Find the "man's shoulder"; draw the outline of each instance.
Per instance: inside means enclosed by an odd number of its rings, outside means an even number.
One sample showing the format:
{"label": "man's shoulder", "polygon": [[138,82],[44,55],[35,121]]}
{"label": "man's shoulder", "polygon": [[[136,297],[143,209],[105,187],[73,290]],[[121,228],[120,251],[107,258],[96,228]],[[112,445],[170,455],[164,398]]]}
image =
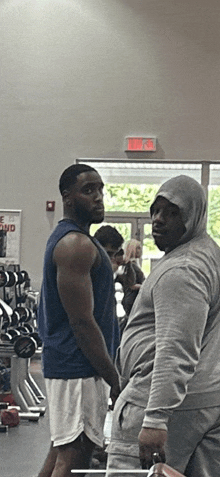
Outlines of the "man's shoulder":
{"label": "man's shoulder", "polygon": [[216,280],[217,274],[219,277],[220,271],[220,249],[216,243],[212,239],[207,236],[204,240],[192,240],[185,244],[181,245],[163,257],[155,268],[153,279],[154,283],[158,283],[160,281],[165,279],[171,282],[181,282],[193,280],[205,281],[210,283]]}
{"label": "man's shoulder", "polygon": [[97,252],[97,248],[88,235],[85,234],[77,231],[69,231],[67,234],[60,238],[60,239],[56,245],[55,249],[59,249],[60,251],[72,253],[85,253],[95,251]]}
{"label": "man's shoulder", "polygon": [[67,263],[75,265],[83,264],[91,267],[95,265],[95,264],[98,259],[98,251],[96,247],[91,240],[86,234],[80,233],[76,231],[70,231],[58,241],[54,249],[53,254],[53,260],[57,265]]}
{"label": "man's shoulder", "polygon": [[60,220],[50,235],[47,242],[47,245],[52,246],[50,245],[55,246],[60,240],[68,234],[72,232],[79,233],[83,233],[85,232],[81,231],[77,224],[73,223],[74,222],[69,222],[65,220]]}

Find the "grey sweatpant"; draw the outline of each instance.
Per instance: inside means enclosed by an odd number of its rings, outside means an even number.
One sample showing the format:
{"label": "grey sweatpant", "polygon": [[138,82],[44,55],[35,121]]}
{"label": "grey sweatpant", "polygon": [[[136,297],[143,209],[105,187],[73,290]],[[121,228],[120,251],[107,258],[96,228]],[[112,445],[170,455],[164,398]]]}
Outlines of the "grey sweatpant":
{"label": "grey sweatpant", "polygon": [[[170,419],[168,429],[168,438],[166,448],[166,463],[188,477],[217,477],[220,473],[220,406],[205,409],[193,410],[175,411]],[[112,432],[111,442],[108,447],[107,477],[120,476],[120,471],[116,474],[108,473],[111,469],[140,469],[138,441],[138,435],[141,428],[144,415],[144,409],[125,401],[119,396],[113,413]],[[134,476],[138,474],[126,474],[127,477]]]}

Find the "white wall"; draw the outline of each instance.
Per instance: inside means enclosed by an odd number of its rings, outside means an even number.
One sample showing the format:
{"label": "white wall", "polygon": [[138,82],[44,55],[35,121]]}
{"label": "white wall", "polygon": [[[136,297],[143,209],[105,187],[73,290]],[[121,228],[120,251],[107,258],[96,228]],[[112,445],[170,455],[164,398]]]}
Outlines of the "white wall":
{"label": "white wall", "polygon": [[[129,135],[151,134],[158,137],[159,147],[153,157],[165,158],[204,159],[208,157],[218,161],[220,130],[219,120],[220,102],[220,0],[99,0],[0,0],[2,68],[1,81],[2,89],[1,100],[2,136],[0,209],[23,209],[21,264],[30,274],[33,286],[39,288],[42,272],[42,262],[46,239],[63,212],[57,185],[60,173],[78,157],[126,157],[124,150],[124,136]],[[46,200],[56,200],[56,214],[45,212]]]}

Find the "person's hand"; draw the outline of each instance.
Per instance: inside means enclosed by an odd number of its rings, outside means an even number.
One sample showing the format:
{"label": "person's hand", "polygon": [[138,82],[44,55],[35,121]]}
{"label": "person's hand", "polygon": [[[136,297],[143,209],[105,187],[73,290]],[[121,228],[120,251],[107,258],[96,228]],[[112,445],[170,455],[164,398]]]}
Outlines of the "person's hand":
{"label": "person's hand", "polygon": [[139,451],[140,461],[143,468],[149,468],[152,464],[153,466],[152,455],[157,452],[160,456],[162,461],[165,462],[165,453],[164,448],[167,437],[167,431],[160,429],[142,427],[138,437],[139,441]]}
{"label": "person's hand", "polygon": [[109,404],[109,409],[112,410],[114,409],[114,406],[117,399],[120,393],[120,389],[119,384],[117,381],[111,388],[110,392],[111,404],[110,406]]}

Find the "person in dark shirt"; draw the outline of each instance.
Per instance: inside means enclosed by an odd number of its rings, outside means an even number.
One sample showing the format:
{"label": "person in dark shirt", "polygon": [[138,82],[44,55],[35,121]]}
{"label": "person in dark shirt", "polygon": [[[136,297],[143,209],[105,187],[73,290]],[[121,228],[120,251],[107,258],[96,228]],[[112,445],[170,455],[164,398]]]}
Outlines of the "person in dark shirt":
{"label": "person in dark shirt", "polygon": [[45,253],[43,278],[38,315],[38,326],[43,345],[43,368],[49,406],[51,445],[49,453],[38,477],[71,477],[71,469],[88,469],[95,444],[102,445],[104,421],[108,406],[109,388],[113,407],[119,392],[118,377],[111,356],[113,351],[114,307],[114,284],[111,263],[99,243],[89,235],[90,224],[102,222],[104,217],[103,192],[103,181],[96,170],[87,165],[79,164],[68,167],[61,176],[59,186],[63,201],[63,217],[49,238]]}

